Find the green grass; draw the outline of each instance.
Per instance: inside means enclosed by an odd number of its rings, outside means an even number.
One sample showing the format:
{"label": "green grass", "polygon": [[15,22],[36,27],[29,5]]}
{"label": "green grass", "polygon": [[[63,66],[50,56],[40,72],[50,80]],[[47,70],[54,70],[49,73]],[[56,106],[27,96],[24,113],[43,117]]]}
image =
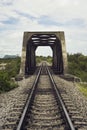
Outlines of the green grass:
{"label": "green grass", "polygon": [[87,84],[77,83],[79,84],[77,84],[80,91],[81,93],[82,91],[83,95],[87,97]]}

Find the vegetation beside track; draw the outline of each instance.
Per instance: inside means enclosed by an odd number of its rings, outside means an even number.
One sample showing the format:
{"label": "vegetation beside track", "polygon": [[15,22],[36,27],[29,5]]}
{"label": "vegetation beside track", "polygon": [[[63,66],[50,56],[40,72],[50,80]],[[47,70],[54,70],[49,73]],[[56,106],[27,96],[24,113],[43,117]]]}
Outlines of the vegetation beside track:
{"label": "vegetation beside track", "polygon": [[68,73],[69,73],[78,77],[82,79],[81,80],[84,82],[87,82],[87,56],[82,55],[81,53],[76,53],[78,54],[73,54],[69,55],[68,53],[68,69],[69,67]]}
{"label": "vegetation beside track", "polygon": [[16,87],[18,87],[18,85],[11,79],[14,77],[19,73],[20,63],[20,58],[18,57],[14,58],[10,58],[4,59],[0,59],[0,63],[6,64],[4,70],[3,67],[0,71],[0,93],[11,90],[12,89]]}
{"label": "vegetation beside track", "polygon": [[[0,93],[3,92],[8,91],[18,86],[16,85],[18,84],[14,84],[16,83],[11,80],[11,79],[16,76],[19,72],[20,66],[20,57],[14,57],[16,58],[12,58],[0,59],[0,66],[3,62],[3,65],[5,65],[5,70],[3,67],[0,71]],[[80,79],[84,82],[87,82],[87,56],[82,55],[81,53],[76,53],[78,54],[68,54],[68,69],[69,67],[68,73],[76,76],[80,78],[82,78]],[[52,57],[50,56],[44,57],[46,56],[37,56],[36,59],[36,63],[39,63],[43,61],[46,61],[51,64],[52,62]],[[85,89],[83,85],[82,85],[84,89],[83,91],[85,91]]]}
{"label": "vegetation beside track", "polygon": [[77,83],[76,85],[78,86],[78,90],[79,89],[82,94],[83,92],[83,95],[87,97],[87,84],[81,83]]}

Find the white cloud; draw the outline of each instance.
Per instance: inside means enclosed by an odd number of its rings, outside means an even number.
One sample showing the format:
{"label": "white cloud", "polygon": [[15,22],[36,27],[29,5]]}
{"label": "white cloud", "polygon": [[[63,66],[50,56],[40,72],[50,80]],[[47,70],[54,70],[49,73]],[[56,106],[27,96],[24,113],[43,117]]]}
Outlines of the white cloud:
{"label": "white cloud", "polygon": [[72,53],[77,52],[81,52],[87,55],[87,50],[86,52],[87,44],[87,22],[87,18],[86,14],[87,10],[86,4],[87,6],[87,2],[86,0],[80,1],[82,0],[53,0],[55,1],[49,0],[24,0],[16,0],[10,1],[12,0],[6,1],[8,0],[3,0],[3,3],[1,0],[0,5],[0,55],[3,55],[7,53],[12,53],[16,54],[21,53],[22,44],[23,36],[23,32],[26,31],[65,31],[65,34],[66,44],[68,52]]}

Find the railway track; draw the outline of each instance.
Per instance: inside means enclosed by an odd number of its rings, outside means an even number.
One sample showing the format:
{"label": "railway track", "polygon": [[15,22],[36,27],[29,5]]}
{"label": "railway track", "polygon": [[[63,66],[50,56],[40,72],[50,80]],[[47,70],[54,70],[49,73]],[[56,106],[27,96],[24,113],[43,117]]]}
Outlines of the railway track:
{"label": "railway track", "polygon": [[32,88],[31,94],[30,94],[27,102],[23,112],[20,120],[16,129],[17,130],[49,130],[75,130],[75,129],[71,120],[66,109],[62,100],[58,92],[57,88],[49,70],[46,66],[46,65],[43,64],[40,69],[37,76]]}
{"label": "railway track", "polygon": [[50,72],[50,70],[46,65],[44,62],[38,71],[36,78],[30,90],[29,91],[29,95],[27,99],[27,101],[25,101],[25,99],[18,101],[19,102],[18,105],[16,105],[12,111],[11,115],[8,119],[8,121],[6,125],[4,126],[4,130],[87,130],[87,122],[81,117],[79,112],[76,109],[74,105],[66,93],[63,89],[58,87],[54,81],[54,79]]}

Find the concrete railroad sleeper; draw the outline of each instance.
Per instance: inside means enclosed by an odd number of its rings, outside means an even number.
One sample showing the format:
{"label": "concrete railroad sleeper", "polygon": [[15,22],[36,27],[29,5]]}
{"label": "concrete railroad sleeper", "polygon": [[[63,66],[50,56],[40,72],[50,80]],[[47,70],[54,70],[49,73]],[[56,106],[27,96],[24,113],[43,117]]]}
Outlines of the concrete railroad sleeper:
{"label": "concrete railroad sleeper", "polygon": [[[46,66],[43,65],[41,66],[35,81],[32,87],[32,90],[30,96],[29,94],[29,99],[28,99],[25,107],[18,125],[16,129],[17,130],[25,130],[23,129],[29,130],[33,129],[32,130],[46,129],[48,128],[53,129],[66,130],[64,129],[71,130],[75,130],[75,128],[72,122],[64,104],[58,91],[52,76],[49,70]],[[41,76],[44,72],[45,76],[43,75]],[[44,83],[43,84],[42,81],[43,79]],[[40,81],[41,83],[39,83]],[[47,83],[48,81],[48,85]]]}

